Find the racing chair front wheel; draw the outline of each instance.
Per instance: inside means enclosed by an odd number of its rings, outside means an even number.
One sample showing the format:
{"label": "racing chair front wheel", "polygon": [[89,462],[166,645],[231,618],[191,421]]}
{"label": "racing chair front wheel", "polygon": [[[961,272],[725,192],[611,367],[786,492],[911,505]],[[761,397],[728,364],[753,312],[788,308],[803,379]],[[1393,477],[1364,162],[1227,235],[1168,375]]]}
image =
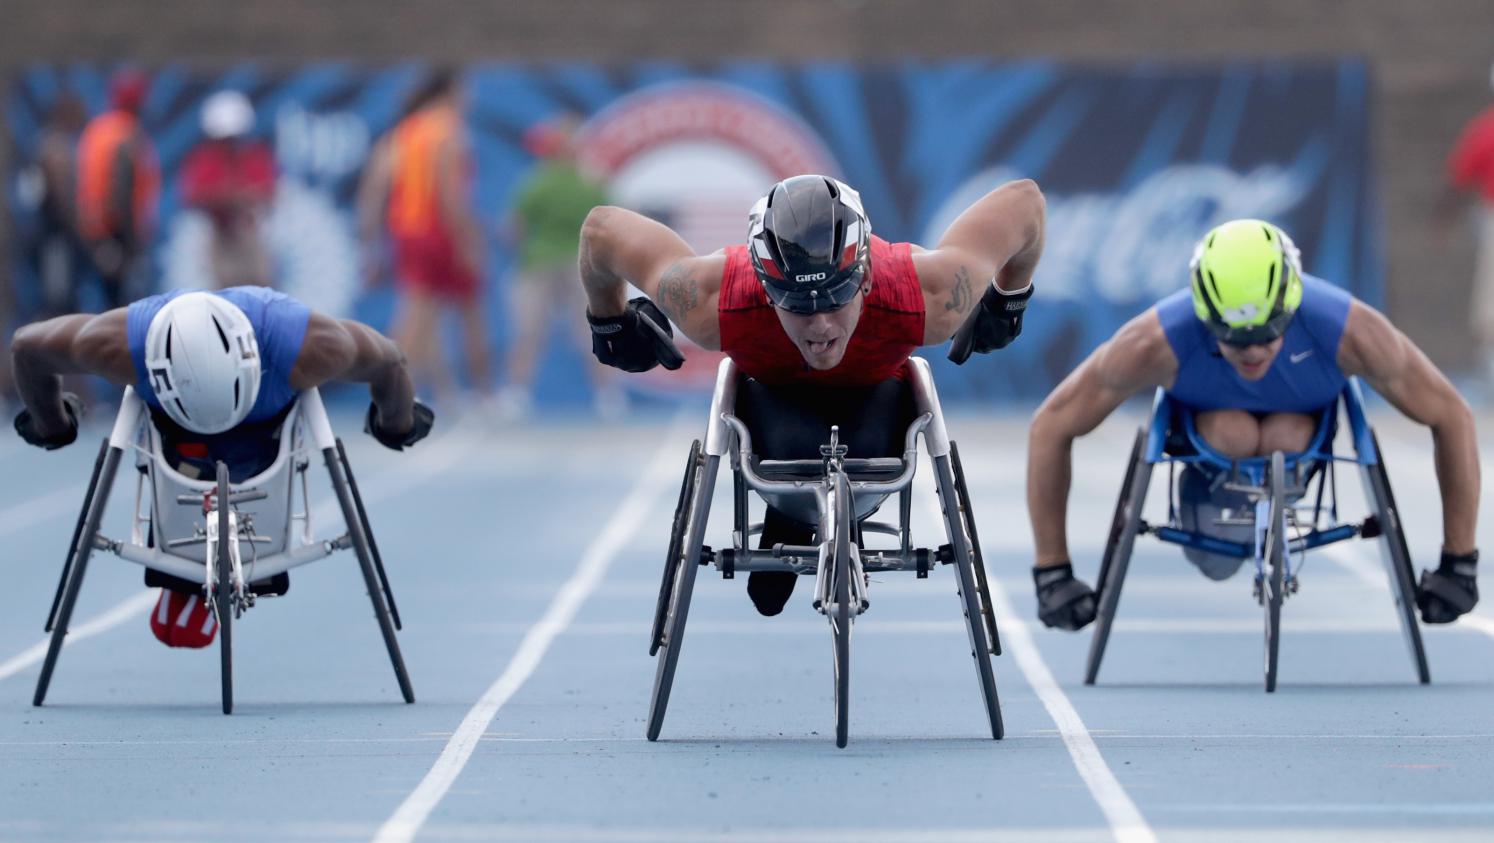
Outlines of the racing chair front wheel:
{"label": "racing chair front wheel", "polygon": [[682,538],[677,544],[671,536],[671,548],[679,548],[666,561],[666,585],[661,591],[661,612],[655,620],[661,634],[655,639],[653,651],[657,653],[656,672],[651,700],[647,730],[647,740],[656,741],[662,729],[677,664],[703,544],[703,538],[720,460],[720,456],[703,454],[697,442],[692,448],[682,498],[687,508],[676,514],[676,534]]}
{"label": "racing chair front wheel", "polygon": [[850,563],[850,549],[853,533],[851,500],[852,496],[848,479],[842,471],[834,473],[833,506],[834,530],[832,564],[833,589],[831,593],[834,605],[828,614],[833,636],[834,660],[834,692],[837,747],[844,748],[848,745],[849,725],[849,695],[850,643],[852,626],[850,578],[852,574]]}
{"label": "racing chair front wheel", "polygon": [[1141,527],[1141,513],[1146,499],[1152,468],[1143,455],[1148,429],[1143,426],[1138,432],[1132,449],[1112,520],[1096,583],[1096,612],[1095,627],[1089,651],[1084,682],[1087,686],[1095,684],[1108,641],[1135,541]]}
{"label": "racing chair front wheel", "polygon": [[1264,549],[1265,555],[1266,593],[1263,599],[1265,610],[1265,692],[1272,693],[1276,690],[1280,637],[1280,620],[1284,591],[1286,556],[1285,458],[1283,452],[1277,451],[1271,455],[1268,480],[1269,498],[1269,516]]}
{"label": "racing chair front wheel", "polygon": [[1429,665],[1420,632],[1416,609],[1416,580],[1399,510],[1396,504],[1384,460],[1384,455],[1372,430],[1371,437],[1377,458],[1374,464],[1362,467],[1373,513],[1380,530],[1382,556],[1389,578],[1401,627],[1421,685],[1430,683]]}
{"label": "racing chair front wheel", "polygon": [[230,543],[238,540],[230,531],[229,511],[231,496],[228,466],[220,460],[217,464],[216,510],[214,516],[217,522],[217,542],[215,550],[216,582],[213,594],[206,596],[212,601],[219,628],[222,710],[225,715],[231,714],[233,709],[232,657],[231,637],[234,586]]}
{"label": "racing chair front wheel", "polygon": [[701,444],[699,439],[693,441],[690,449],[672,522],[669,542],[656,608],[652,630],[649,655],[654,657],[664,641],[665,627],[679,567],[677,563],[685,540],[689,509],[698,476],[696,469],[700,461]]}
{"label": "racing chair front wheel", "polygon": [[969,538],[973,533],[973,520],[968,509],[963,508],[952,458],[957,454],[952,447],[950,456],[934,457],[935,480],[957,578],[957,590],[962,602],[971,653],[976,665],[978,678],[992,736],[996,741],[1004,738],[1004,727],[991,659],[994,649],[994,639],[988,637],[989,595],[982,591],[976,566],[978,555]]}

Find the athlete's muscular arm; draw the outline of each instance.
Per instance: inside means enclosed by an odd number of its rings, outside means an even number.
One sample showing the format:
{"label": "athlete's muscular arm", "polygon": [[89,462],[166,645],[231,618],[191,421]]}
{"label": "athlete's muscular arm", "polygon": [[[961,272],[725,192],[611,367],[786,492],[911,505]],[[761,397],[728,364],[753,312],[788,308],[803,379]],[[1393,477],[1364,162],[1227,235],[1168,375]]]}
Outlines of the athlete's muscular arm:
{"label": "athlete's muscular arm", "polygon": [[1066,511],[1071,475],[1071,447],[1074,439],[1090,432],[1130,396],[1149,387],[1171,385],[1178,365],[1154,308],[1131,320],[1096,350],[1052,392],[1036,412],[1030,425],[1027,479],[1027,497],[1036,550],[1036,564],[1040,567],[1069,561],[1066,528]]}
{"label": "athlete's muscular arm", "polygon": [[119,308],[100,315],[84,314],[67,315],[23,326],[12,338],[11,353],[16,387],[25,406],[32,414],[34,431],[45,438],[59,434],[70,428],[62,402],[62,374],[93,374],[122,386],[134,383],[136,375],[129,352],[126,329],[127,309]]}
{"label": "athlete's muscular arm", "polygon": [[384,430],[397,434],[408,432],[413,426],[414,389],[404,355],[394,342],[368,326],[352,320],[340,320],[314,312],[310,317],[301,350],[290,376],[291,386],[298,390],[313,388],[331,381],[346,381],[367,383]]}
{"label": "athlete's muscular arm", "polygon": [[1021,291],[1029,285],[1043,248],[1046,204],[1042,193],[1035,182],[1026,179],[1005,183],[966,209],[950,226],[932,251],[916,251],[913,258],[925,296],[925,345],[937,344],[949,340],[965,321],[992,282],[1002,291]]}
{"label": "athlete's muscular arm", "polygon": [[1338,354],[1338,364],[1346,374],[1361,376],[1404,415],[1432,429],[1435,468],[1442,499],[1444,530],[1443,551],[1455,554],[1469,554],[1476,546],[1475,534],[1480,483],[1480,465],[1474,416],[1468,404],[1420,349],[1380,313],[1356,300],[1352,303]]}
{"label": "athlete's muscular arm", "polygon": [[627,305],[626,283],[632,283],[651,299],[690,340],[705,349],[719,349],[720,331],[717,307],[725,259],[722,253],[698,257],[679,235],[660,223],[629,210],[611,206],[598,206],[589,213],[582,227],[578,259],[580,278],[588,299],[588,310],[594,317],[614,317],[623,314]]}

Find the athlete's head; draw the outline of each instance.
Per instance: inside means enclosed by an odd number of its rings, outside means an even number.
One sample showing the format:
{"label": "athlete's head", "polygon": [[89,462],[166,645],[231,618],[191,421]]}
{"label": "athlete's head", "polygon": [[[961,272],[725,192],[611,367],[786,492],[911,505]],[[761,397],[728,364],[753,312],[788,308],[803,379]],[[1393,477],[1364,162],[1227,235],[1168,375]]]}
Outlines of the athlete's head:
{"label": "athlete's head", "polygon": [[211,95],[205,100],[200,113],[200,128],[205,136],[214,140],[227,140],[244,137],[250,133],[254,127],[256,117],[253,105],[243,93],[232,90],[222,90]]}
{"label": "athlete's head", "polygon": [[155,315],[147,331],[145,359],[150,383],[165,413],[182,428],[204,434],[222,433],[236,426],[247,417],[257,398],[261,377],[261,362],[253,327],[245,312],[225,298],[207,292],[191,292],[173,298]]}
{"label": "athlete's head", "polygon": [[838,180],[820,175],[801,175],[779,182],[751,209],[748,244],[753,267],[787,334],[813,369],[831,369],[841,361],[848,341],[860,318],[863,294],[870,287],[870,226],[857,192]]}
{"label": "athlete's head", "polygon": [[110,102],[112,108],[135,114],[139,112],[143,104],[149,85],[149,79],[145,74],[131,67],[117,71],[111,78],[109,84]]}
{"label": "athlete's head", "polygon": [[1243,219],[1227,222],[1209,231],[1196,247],[1190,266],[1190,281],[1195,312],[1217,341],[1221,353],[1245,379],[1262,378],[1282,345],[1281,339],[1301,302],[1302,290],[1300,253],[1290,239],[1280,228],[1260,220]]}

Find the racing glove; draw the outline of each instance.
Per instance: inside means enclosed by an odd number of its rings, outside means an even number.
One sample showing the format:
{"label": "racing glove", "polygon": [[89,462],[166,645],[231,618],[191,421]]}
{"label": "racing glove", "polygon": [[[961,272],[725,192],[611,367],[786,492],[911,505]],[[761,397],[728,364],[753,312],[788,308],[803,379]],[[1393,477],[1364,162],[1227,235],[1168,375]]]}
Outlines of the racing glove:
{"label": "racing glove", "polygon": [[1039,619],[1048,627],[1072,631],[1079,630],[1093,621],[1096,615],[1096,595],[1089,585],[1074,577],[1071,564],[1066,562],[1059,565],[1034,568],[1033,573],[1037,594]]}
{"label": "racing glove", "polygon": [[407,433],[397,434],[387,430],[382,427],[377,406],[371,401],[363,430],[389,449],[400,451],[411,446],[428,436],[433,427],[435,415],[432,409],[417,400],[413,405],[413,425]]}
{"label": "racing glove", "polygon": [[1437,571],[1423,570],[1416,598],[1422,621],[1429,624],[1440,624],[1449,623],[1473,609],[1478,600],[1476,580],[1476,569],[1479,553],[1475,550],[1467,555],[1458,555],[1442,552]]}
{"label": "racing glove", "polygon": [[85,408],[82,400],[75,394],[65,391],[62,396],[65,417],[69,426],[65,432],[49,437],[43,437],[36,433],[34,419],[29,409],[22,409],[13,422],[15,429],[22,439],[29,444],[49,450],[54,450],[67,446],[76,440],[80,418],[83,414]]}
{"label": "racing glove", "polygon": [[1006,292],[993,284],[989,285],[972,313],[954,335],[948,358],[956,364],[962,364],[974,353],[987,353],[1005,347],[1020,334],[1025,310],[1033,292],[1033,287],[1030,283],[1020,291]]}
{"label": "racing glove", "polygon": [[592,332],[592,348],[594,356],[604,364],[630,372],[645,372],[660,364],[670,370],[677,370],[685,359],[673,341],[673,333],[669,321],[654,303],[642,296],[630,300],[624,313],[620,316],[599,318],[587,313],[587,319]]}

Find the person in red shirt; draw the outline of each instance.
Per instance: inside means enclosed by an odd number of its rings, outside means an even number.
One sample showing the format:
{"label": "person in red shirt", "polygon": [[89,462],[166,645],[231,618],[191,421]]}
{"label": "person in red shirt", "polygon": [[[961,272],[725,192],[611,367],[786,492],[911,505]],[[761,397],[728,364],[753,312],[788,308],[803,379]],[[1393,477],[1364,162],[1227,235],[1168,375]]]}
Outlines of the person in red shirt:
{"label": "person in red shirt", "polygon": [[[1477,193],[1481,201],[1478,224],[1479,248],[1472,293],[1471,315],[1474,337],[1488,359],[1490,376],[1494,378],[1494,105],[1490,105],[1464,126],[1446,162],[1449,191],[1440,208],[1438,216],[1445,228],[1459,204],[1457,193]],[[1494,68],[1491,68],[1491,85],[1494,85]]]}
{"label": "person in red shirt", "polygon": [[212,277],[218,289],[246,285],[273,286],[272,260],[262,225],[274,196],[276,173],[274,156],[267,144],[250,139],[256,120],[254,108],[244,93],[225,89],[206,98],[200,113],[200,126],[206,140],[189,153],[181,174],[181,193],[184,204],[207,215],[212,225],[209,257]]}
{"label": "person in red shirt", "polygon": [[[609,205],[593,208],[583,224],[578,262],[597,359],[626,371],[679,367],[684,360],[672,342],[671,320],[699,347],[726,352],[745,376],[738,393],[737,414],[753,431],[758,454],[767,459],[816,458],[832,424],[839,425],[850,454],[863,457],[898,455],[913,409],[901,376],[914,349],[954,339],[949,358],[962,364],[972,352],[999,350],[1018,336],[1044,240],[1045,200],[1031,180],[1008,182],[964,210],[932,249],[876,238],[856,191],[834,178],[804,174],[778,183],[750,211],[748,243],[700,256],[672,229],[639,214]],[[792,592],[797,574],[753,571],[748,593],[761,614],[778,615]],[[769,508],[761,545],[812,543],[813,529]],[[626,300],[628,282],[647,296]]]}

